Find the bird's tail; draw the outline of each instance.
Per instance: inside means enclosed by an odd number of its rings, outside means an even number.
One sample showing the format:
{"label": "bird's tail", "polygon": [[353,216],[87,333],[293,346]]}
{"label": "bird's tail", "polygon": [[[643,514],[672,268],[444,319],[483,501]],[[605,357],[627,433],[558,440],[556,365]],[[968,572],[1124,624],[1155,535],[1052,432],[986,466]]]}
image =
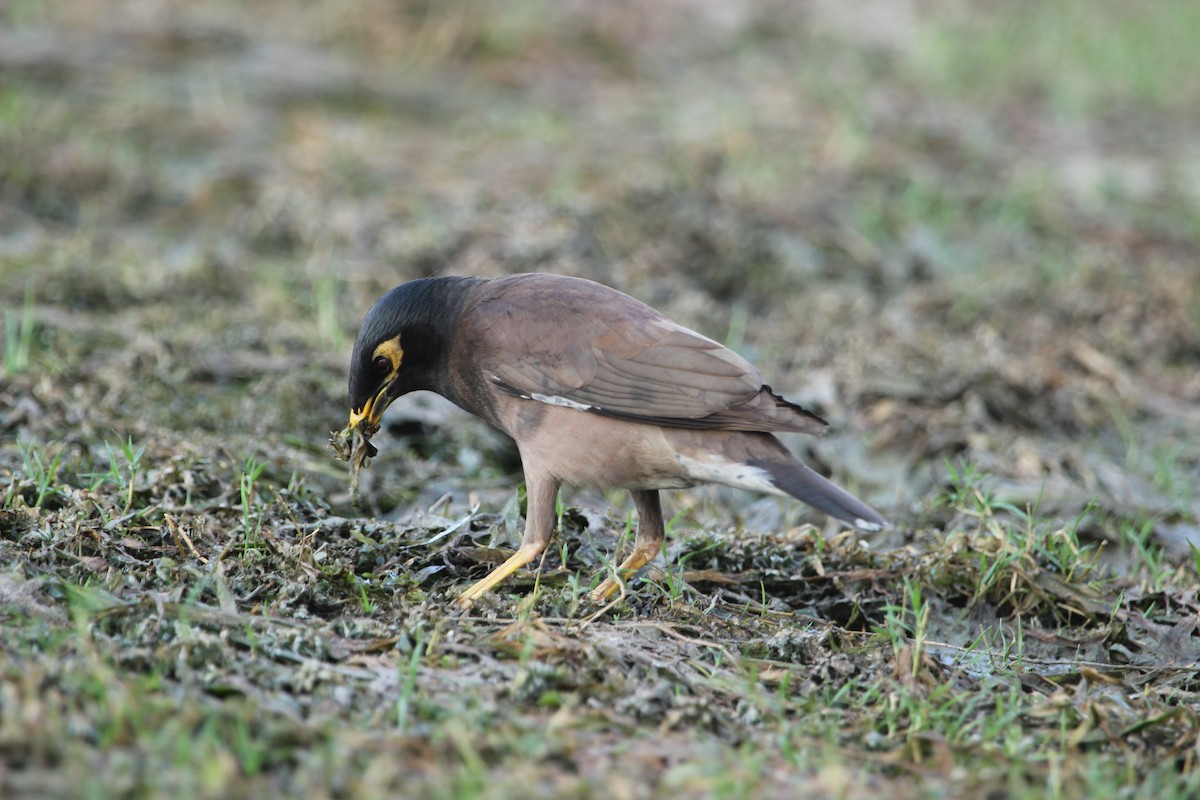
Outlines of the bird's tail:
{"label": "bird's tail", "polygon": [[799,461],[781,462],[777,461],[755,460],[748,464],[764,471],[769,475],[771,483],[780,490],[827,514],[850,524],[863,531],[876,531],[891,527],[890,523],[878,512],[843,489]]}

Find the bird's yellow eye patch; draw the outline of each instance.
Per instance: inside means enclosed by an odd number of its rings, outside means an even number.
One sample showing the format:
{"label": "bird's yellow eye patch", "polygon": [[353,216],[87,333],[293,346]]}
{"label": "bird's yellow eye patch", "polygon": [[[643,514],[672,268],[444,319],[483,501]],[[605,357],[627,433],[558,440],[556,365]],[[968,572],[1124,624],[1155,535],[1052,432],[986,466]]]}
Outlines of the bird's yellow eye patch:
{"label": "bird's yellow eye patch", "polygon": [[398,336],[390,340],[385,341],[379,344],[374,351],[373,356],[374,360],[386,359],[391,364],[390,373],[394,373],[398,370],[402,362],[403,356],[403,350],[400,344],[400,337]]}

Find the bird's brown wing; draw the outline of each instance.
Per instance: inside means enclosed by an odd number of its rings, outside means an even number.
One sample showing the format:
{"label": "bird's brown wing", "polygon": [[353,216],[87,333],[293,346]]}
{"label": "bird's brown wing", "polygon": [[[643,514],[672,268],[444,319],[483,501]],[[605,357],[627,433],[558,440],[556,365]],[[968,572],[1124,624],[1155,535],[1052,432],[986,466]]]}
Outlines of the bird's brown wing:
{"label": "bird's brown wing", "polygon": [[724,346],[668,320],[652,308],[620,292],[590,281],[556,276],[524,275],[495,281],[484,290],[469,313],[471,327],[479,340],[480,365],[491,384],[510,394],[606,415],[679,427],[819,432],[825,425],[821,419],[772,393],[755,366]]}

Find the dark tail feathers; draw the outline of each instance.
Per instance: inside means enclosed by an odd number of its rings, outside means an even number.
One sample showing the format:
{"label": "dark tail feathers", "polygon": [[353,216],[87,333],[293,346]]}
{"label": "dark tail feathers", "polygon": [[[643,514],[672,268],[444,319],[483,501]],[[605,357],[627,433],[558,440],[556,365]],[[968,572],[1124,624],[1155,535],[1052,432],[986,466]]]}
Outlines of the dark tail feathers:
{"label": "dark tail feathers", "polygon": [[786,493],[827,514],[850,524],[863,531],[876,531],[891,527],[890,523],[872,508],[805,465],[797,461],[788,463],[754,460],[749,465],[765,470],[769,475],[773,484]]}

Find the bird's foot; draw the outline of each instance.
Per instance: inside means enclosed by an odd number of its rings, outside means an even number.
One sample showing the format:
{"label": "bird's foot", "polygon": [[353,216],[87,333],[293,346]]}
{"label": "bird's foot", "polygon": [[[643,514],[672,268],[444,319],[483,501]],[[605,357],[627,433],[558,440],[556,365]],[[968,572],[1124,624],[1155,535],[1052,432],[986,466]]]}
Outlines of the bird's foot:
{"label": "bird's foot", "polygon": [[468,610],[480,598],[494,588],[519,569],[529,564],[541,555],[542,549],[522,547],[516,551],[513,555],[484,578],[473,585],[457,598],[457,603],[462,610]]}
{"label": "bird's foot", "polygon": [[659,552],[659,546],[656,542],[654,548],[635,549],[626,560],[617,567],[615,575],[608,578],[598,585],[590,594],[591,601],[599,603],[607,600],[614,594],[621,589],[625,578],[631,576],[643,567],[652,562]]}

